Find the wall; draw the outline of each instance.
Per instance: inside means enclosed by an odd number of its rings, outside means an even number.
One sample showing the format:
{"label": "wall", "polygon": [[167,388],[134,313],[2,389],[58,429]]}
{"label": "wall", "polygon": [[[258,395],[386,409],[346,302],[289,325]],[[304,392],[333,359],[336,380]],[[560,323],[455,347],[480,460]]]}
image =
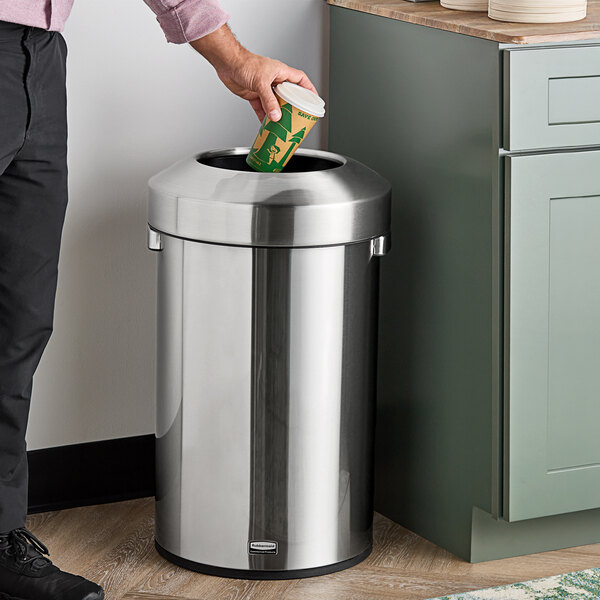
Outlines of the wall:
{"label": "wall", "polygon": [[[211,66],[187,46],[168,45],[153,15],[141,0],[119,0],[118,4],[101,0],[77,0],[64,34],[70,47],[68,64],[70,203],[63,239],[54,333],[36,375],[28,436],[28,449],[154,433],[154,369],[155,257],[145,246],[146,184],[148,177],[176,160],[203,149],[251,144],[259,124],[248,104],[229,93],[217,79]],[[326,98],[327,78],[327,9],[324,0],[222,0],[222,5],[232,16],[230,26],[249,50],[278,58],[305,70]],[[305,146],[323,147],[326,123],[315,128]]]}

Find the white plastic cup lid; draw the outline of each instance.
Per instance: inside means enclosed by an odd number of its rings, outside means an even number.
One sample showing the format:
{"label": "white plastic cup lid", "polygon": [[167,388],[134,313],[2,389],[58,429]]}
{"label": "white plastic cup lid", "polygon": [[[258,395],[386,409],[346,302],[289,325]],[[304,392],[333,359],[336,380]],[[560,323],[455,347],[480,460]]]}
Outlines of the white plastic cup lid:
{"label": "white plastic cup lid", "polygon": [[289,82],[284,82],[275,87],[275,93],[285,101],[302,111],[317,117],[323,117],[325,113],[325,101],[313,92],[296,84]]}

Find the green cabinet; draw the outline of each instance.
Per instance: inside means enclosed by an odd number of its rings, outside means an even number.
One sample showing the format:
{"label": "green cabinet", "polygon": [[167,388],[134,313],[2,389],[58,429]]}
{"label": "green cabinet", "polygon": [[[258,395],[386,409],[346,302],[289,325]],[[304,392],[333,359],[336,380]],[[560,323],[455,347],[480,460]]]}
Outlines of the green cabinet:
{"label": "green cabinet", "polygon": [[517,47],[332,6],[329,120],[329,149],[355,157],[387,177],[393,184],[392,249],[382,262],[375,486],[375,509],[469,561],[479,561],[600,541],[600,391],[600,149],[596,102],[589,97],[598,94],[600,44]]}
{"label": "green cabinet", "polygon": [[507,362],[505,366],[506,404],[506,478],[507,518],[511,521],[595,508],[600,505],[600,335],[600,151],[506,157],[506,248],[506,336]]}

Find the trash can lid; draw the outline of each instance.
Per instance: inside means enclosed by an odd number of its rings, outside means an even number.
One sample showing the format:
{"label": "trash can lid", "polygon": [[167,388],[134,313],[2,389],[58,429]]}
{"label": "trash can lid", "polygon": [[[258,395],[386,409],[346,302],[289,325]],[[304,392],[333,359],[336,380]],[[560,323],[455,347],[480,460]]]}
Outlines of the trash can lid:
{"label": "trash can lid", "polygon": [[158,231],[182,238],[213,243],[248,246],[282,247],[338,245],[367,240],[388,233],[390,228],[391,188],[388,182],[368,167],[352,159],[334,153],[305,149],[297,150],[283,173],[258,173],[247,166],[245,160],[250,148],[234,148],[207,152],[180,161],[151,178],[149,182],[149,225]]}

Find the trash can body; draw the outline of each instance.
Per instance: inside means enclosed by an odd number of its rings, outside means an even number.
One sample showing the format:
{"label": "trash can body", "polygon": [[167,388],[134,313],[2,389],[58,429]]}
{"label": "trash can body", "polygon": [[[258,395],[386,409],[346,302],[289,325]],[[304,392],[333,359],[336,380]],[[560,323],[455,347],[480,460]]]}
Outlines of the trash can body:
{"label": "trash can body", "polygon": [[[331,572],[355,564],[368,555],[372,541],[372,459],[375,394],[379,259],[386,249],[389,226],[389,188],[386,182],[361,165],[371,178],[371,207],[373,231],[361,240],[347,233],[365,225],[350,225],[349,215],[340,209],[357,196],[356,187],[337,199],[336,215],[348,221],[336,225],[327,213],[327,177],[337,170],[334,193],[345,189],[338,179],[349,160],[327,153],[304,151],[310,157],[336,164],[318,171],[290,173],[277,199],[267,180],[288,174],[252,174],[225,167],[185,161],[151,180],[150,213],[151,245],[158,249],[158,293],[156,463],[156,546],[162,554],[177,564],[207,573],[244,578],[291,578]],[[220,203],[242,184],[231,180],[241,175],[245,201],[237,213],[220,212],[213,204]],[[188,167],[193,181],[204,193],[178,188]],[[313,198],[313,185],[302,183],[307,177],[321,176],[314,189],[323,189],[321,200]],[[244,149],[207,154],[219,157],[245,158]],[[299,204],[315,214],[286,213]]]}

